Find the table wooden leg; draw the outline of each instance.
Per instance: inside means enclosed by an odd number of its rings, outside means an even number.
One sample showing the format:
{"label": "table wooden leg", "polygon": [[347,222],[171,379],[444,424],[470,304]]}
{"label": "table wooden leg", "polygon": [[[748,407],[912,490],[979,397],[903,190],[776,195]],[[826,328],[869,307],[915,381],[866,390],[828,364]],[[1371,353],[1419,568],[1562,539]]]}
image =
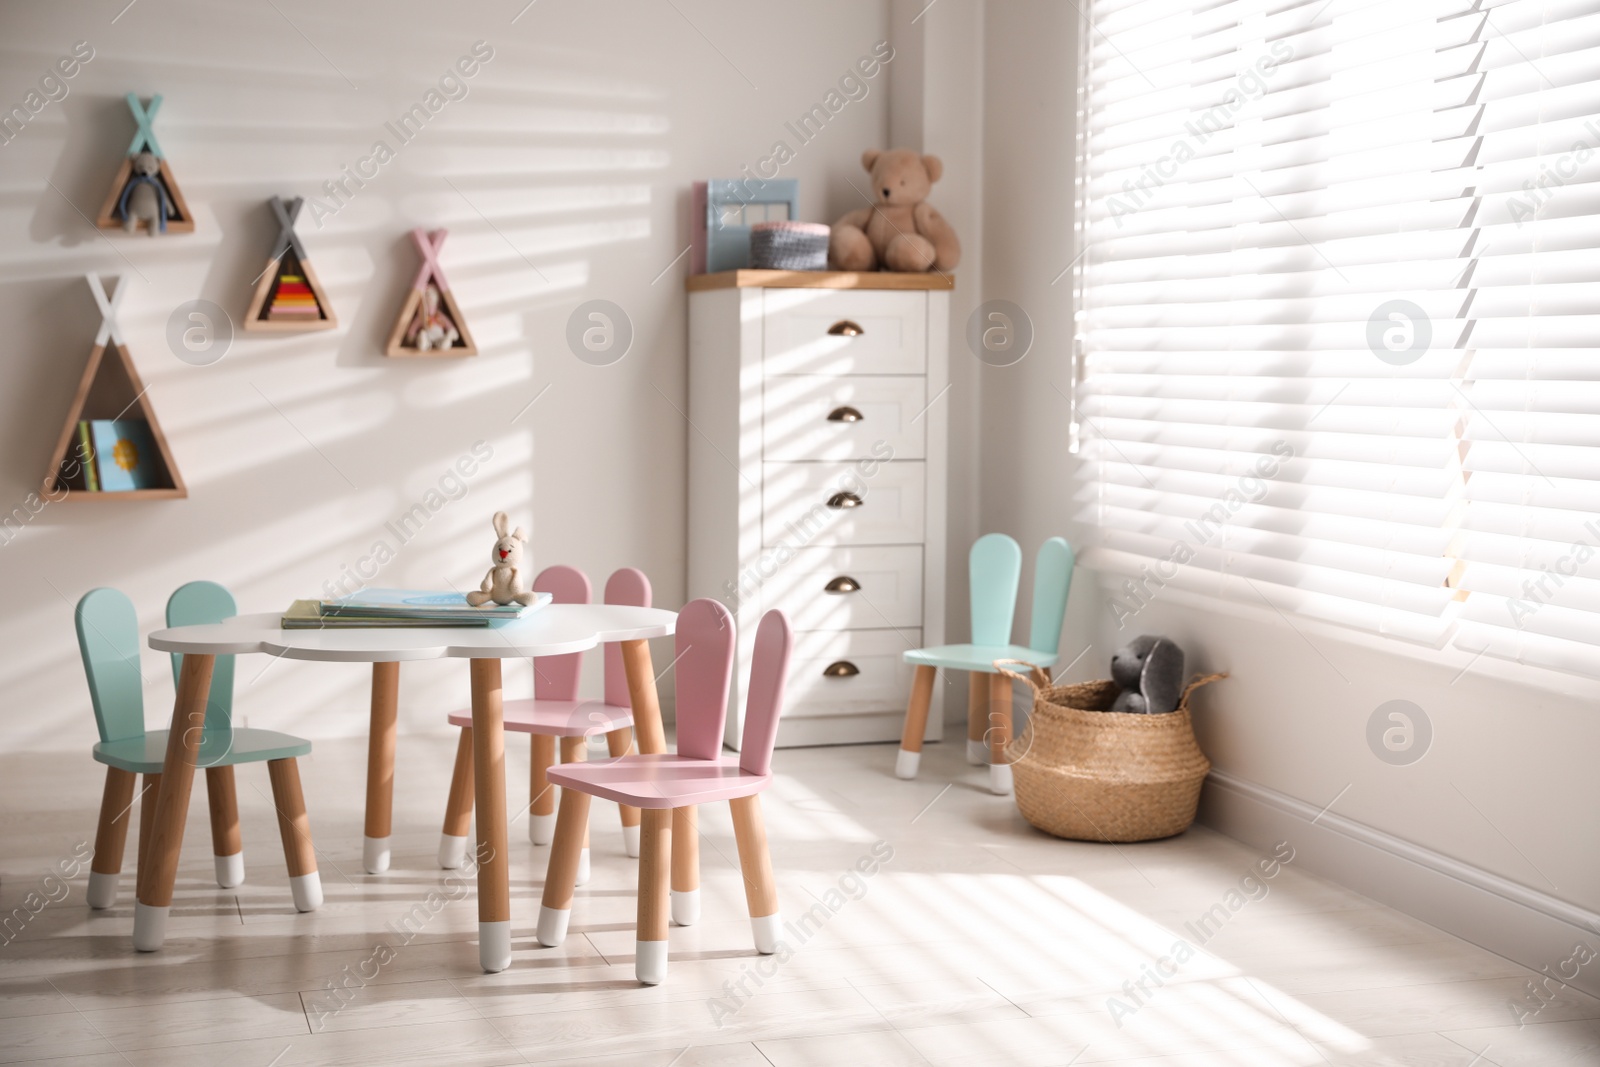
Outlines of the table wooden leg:
{"label": "table wooden leg", "polygon": [[673,809],[670,910],[672,921],[678,926],[691,926],[699,919],[701,910],[701,897],[699,883],[699,838],[697,824],[697,808],[692,805]]}
{"label": "table wooden leg", "polygon": [[989,724],[988,739],[990,746],[990,790],[997,795],[1006,795],[1012,792],[1013,773],[1004,751],[1012,737],[1012,680],[1006,675],[996,673],[989,676]]}
{"label": "table wooden leg", "polygon": [[212,834],[215,872],[219,888],[235,888],[243,882],[245,872],[242,854],[242,839],[237,802],[234,768],[230,766],[206,767],[206,782]]}
{"label": "table wooden leg", "polygon": [[497,659],[471,659],[471,675],[478,880],[478,905],[480,925],[480,961],[484,972],[503,972],[511,963],[511,946],[508,853],[504,751],[502,674],[501,661]]}
{"label": "table wooden leg", "polygon": [[439,863],[443,869],[458,869],[465,860],[473,807],[474,776],[473,767],[473,731],[469,728],[461,728],[439,850]]}
{"label": "table wooden leg", "polygon": [[642,984],[658,985],[665,978],[668,958],[669,874],[673,842],[672,826],[673,818],[672,809],[645,809],[642,814],[642,825],[636,936],[636,977]]}
{"label": "table wooden leg", "polygon": [[363,846],[364,870],[371,875],[389,870],[391,851],[394,770],[397,738],[397,713],[400,662],[374,662],[372,679],[365,826]]}
{"label": "table wooden leg", "polygon": [[761,954],[776,953],[781,924],[781,918],[777,893],[759,797],[753,795],[730,800],[740,865],[744,881],[755,946]]}
{"label": "table wooden leg", "polygon": [[145,859],[150,871],[140,877],[139,896],[135,906],[134,947],[141,951],[153,951],[161,947],[175,884],[197,756],[203,735],[207,702],[214,666],[214,655],[187,653],[183,657],[153,827]]}
{"label": "table wooden leg", "polygon": [[629,690],[634,722],[634,728],[639,751],[648,754],[666,752],[666,742],[648,641],[641,639],[620,643]]}
{"label": "table wooden leg", "polygon": [[551,844],[555,830],[556,804],[560,790],[550,784],[547,777],[549,768],[556,763],[556,739],[553,735],[533,734],[531,740],[529,827],[529,839],[532,844],[541,846]]}
{"label": "table wooden leg", "polygon": [[108,766],[93,855],[87,897],[90,908],[105,909],[115,904],[125,848],[136,777],[133,772]]}
{"label": "table wooden leg", "polygon": [[915,671],[895,767],[896,776],[903,779],[911,779],[915,777],[919,768],[921,751],[938,669],[925,665],[918,665]]}
{"label": "table wooden leg", "polygon": [[[640,845],[640,809],[627,805],[619,805],[620,815],[626,855],[634,858],[638,858]],[[621,728],[607,733],[608,754],[614,759],[629,754],[633,746],[633,734],[631,728]]]}

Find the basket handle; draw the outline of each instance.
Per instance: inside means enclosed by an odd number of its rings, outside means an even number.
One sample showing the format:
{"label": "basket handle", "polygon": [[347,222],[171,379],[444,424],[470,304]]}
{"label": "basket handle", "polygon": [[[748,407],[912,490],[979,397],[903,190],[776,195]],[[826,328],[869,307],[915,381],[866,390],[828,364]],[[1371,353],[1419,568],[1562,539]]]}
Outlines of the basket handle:
{"label": "basket handle", "polygon": [[1228,678],[1228,672],[1220,672],[1197,677],[1186,686],[1181,696],[1178,707],[1183,708],[1187,707],[1190,695],[1199,688],[1212,682]]}
{"label": "basket handle", "polygon": [[[1028,661],[1017,659],[998,659],[993,661],[992,665],[998,673],[1028,684],[1036,694],[1041,690],[1053,684],[1049,674],[1041,667]],[[1004,668],[1001,664],[1015,664],[1029,668],[1030,674],[1026,675]]]}

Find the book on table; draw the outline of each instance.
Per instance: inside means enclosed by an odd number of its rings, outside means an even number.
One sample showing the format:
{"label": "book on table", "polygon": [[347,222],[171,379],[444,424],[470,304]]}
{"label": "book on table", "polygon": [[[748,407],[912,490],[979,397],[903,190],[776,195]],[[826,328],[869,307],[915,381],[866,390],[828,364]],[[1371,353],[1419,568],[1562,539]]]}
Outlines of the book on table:
{"label": "book on table", "polygon": [[[363,625],[414,625],[427,628],[433,625],[486,625],[518,619],[550,603],[550,593],[535,593],[532,605],[501,605],[490,603],[474,608],[461,593],[422,589],[365,589],[332,600],[306,601],[317,607],[317,620],[346,629]],[[308,614],[294,612],[301,600],[285,616],[286,629],[311,629],[315,625]]]}
{"label": "book on table", "polygon": [[301,599],[293,602],[280,619],[281,628],[287,630],[363,629],[448,628],[487,628],[493,621],[489,618],[416,619],[400,617],[350,614],[323,615],[320,602],[313,599]]}

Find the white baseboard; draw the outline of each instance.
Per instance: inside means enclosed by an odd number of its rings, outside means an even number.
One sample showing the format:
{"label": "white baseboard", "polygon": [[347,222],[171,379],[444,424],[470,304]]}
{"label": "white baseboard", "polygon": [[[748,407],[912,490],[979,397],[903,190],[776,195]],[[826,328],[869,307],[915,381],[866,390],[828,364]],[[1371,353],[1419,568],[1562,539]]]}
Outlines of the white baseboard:
{"label": "white baseboard", "polygon": [[[1198,820],[1217,831],[1258,848],[1267,849],[1287,839],[1296,849],[1295,865],[1334,881],[1535,971],[1554,975],[1579,942],[1600,950],[1600,915],[1416,844],[1262,786],[1213,769],[1203,790]],[[1592,996],[1600,996],[1600,966],[1590,963],[1568,984]]]}

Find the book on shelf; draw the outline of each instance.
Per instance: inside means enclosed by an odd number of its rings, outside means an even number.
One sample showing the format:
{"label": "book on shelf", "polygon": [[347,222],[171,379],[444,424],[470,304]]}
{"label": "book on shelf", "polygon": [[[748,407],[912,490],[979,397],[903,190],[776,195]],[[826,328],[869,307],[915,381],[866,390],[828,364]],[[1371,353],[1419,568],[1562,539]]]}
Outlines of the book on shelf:
{"label": "book on shelf", "polygon": [[[87,483],[90,491],[118,492],[162,487],[165,483],[165,473],[148,422],[142,419],[120,419],[116,420],[89,420],[87,424],[88,444],[93,460],[85,463]],[[84,424],[80,424],[80,445],[83,441]]]}
{"label": "book on shelf", "polygon": [[88,420],[79,420],[78,425],[78,442],[79,458],[84,475],[86,491],[95,492],[101,491],[98,474],[95,468],[92,431]]}
{"label": "book on shelf", "polygon": [[503,605],[491,603],[476,607],[468,604],[462,593],[399,589],[365,589],[353,594],[320,602],[319,606],[323,615],[351,615],[394,618],[443,620],[462,619],[510,620],[530,613],[552,602],[549,593],[536,593],[534,603],[524,606],[519,604]]}

